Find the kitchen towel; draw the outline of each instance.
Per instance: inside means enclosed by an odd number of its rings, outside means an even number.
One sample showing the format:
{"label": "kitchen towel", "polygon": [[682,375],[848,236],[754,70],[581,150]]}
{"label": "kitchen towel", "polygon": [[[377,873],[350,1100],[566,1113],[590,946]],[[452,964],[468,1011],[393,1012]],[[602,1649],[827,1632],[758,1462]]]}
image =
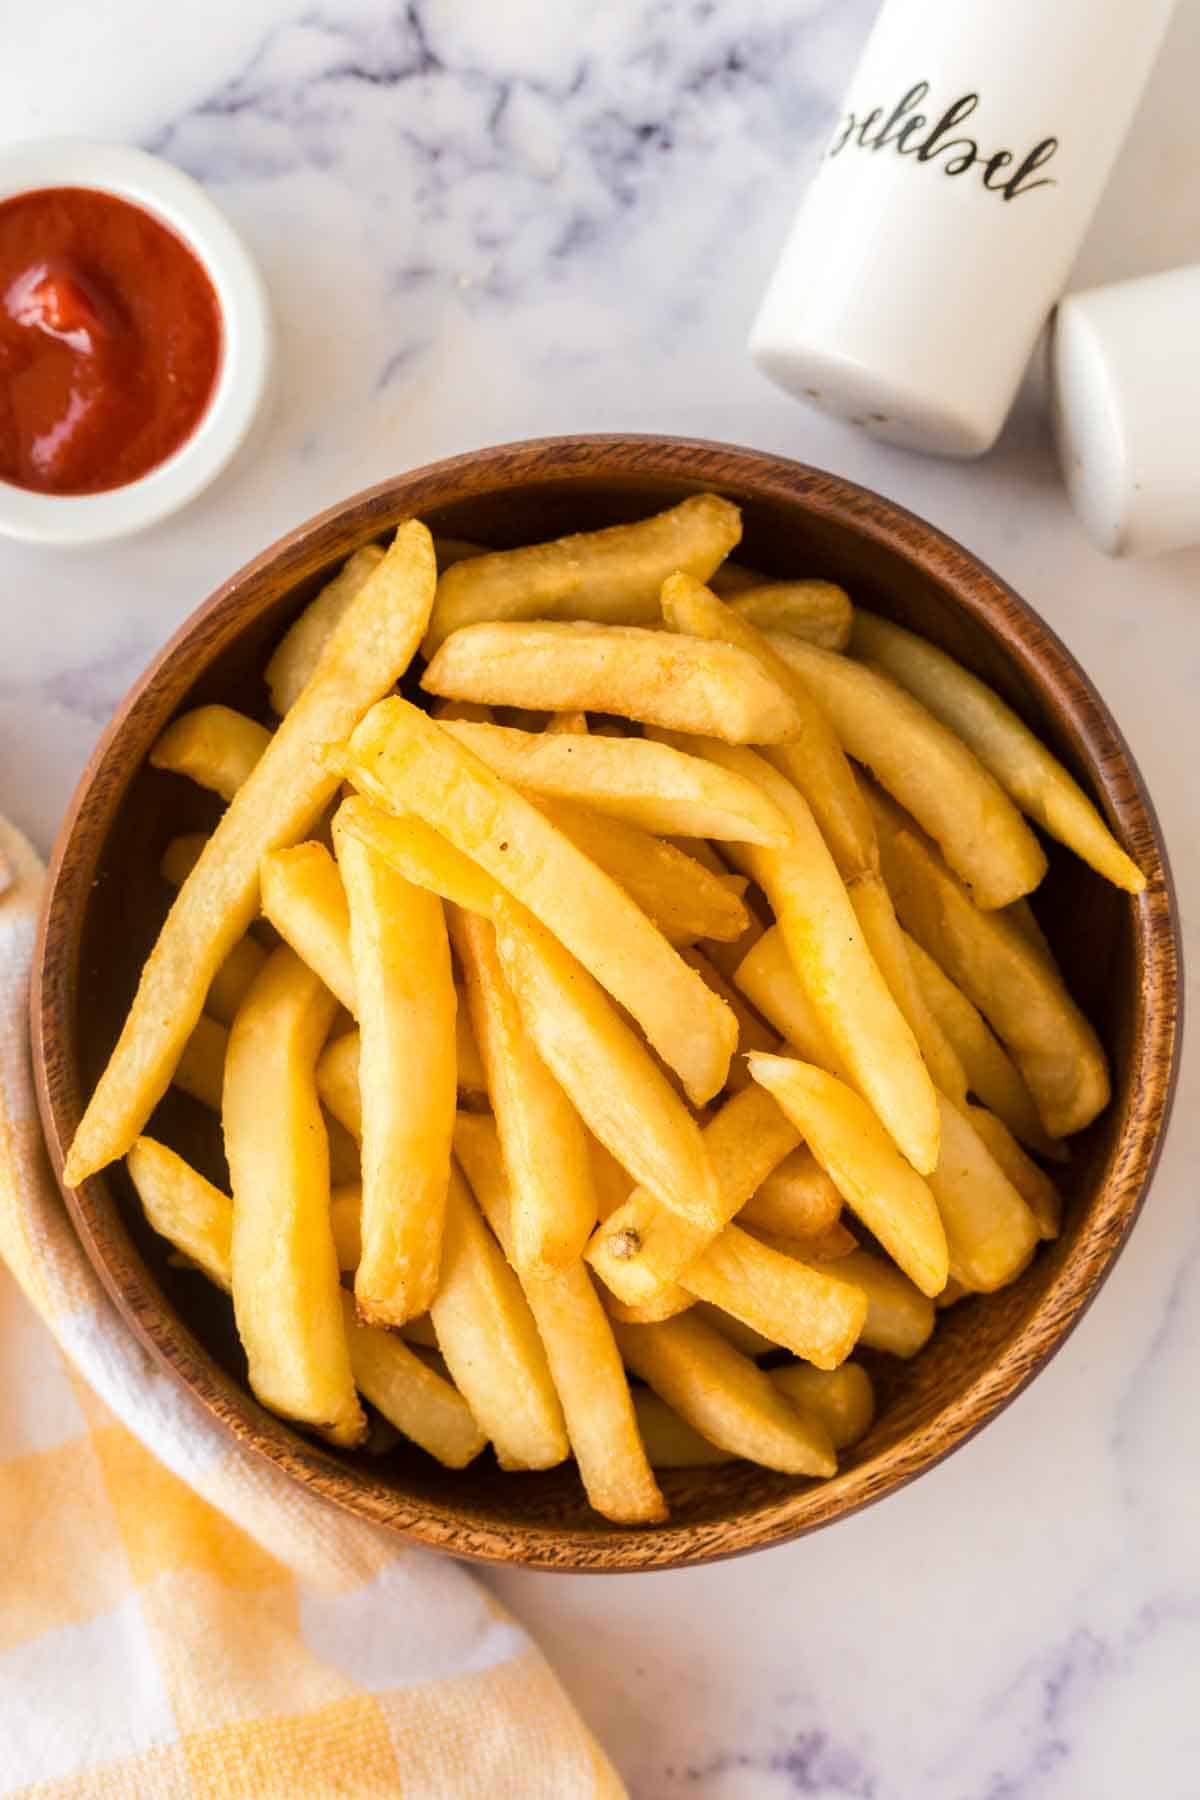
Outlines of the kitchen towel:
{"label": "kitchen towel", "polygon": [[46,1159],[36,1111],[26,1022],[29,979],[43,869],[29,843],[0,820],[0,857],[8,876],[0,901],[0,1253],[16,1282],[0,1267],[0,1794],[123,1800],[251,1800],[402,1795],[409,1800],[614,1800],[624,1788],[534,1644],[467,1571],[340,1512],[239,1446],[140,1346],[114,1309],[76,1239]]}

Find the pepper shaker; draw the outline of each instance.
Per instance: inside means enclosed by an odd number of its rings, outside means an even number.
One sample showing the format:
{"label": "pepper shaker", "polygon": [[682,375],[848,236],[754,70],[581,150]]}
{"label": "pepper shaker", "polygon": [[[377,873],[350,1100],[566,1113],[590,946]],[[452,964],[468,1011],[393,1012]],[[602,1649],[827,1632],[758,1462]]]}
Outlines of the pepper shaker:
{"label": "pepper shaker", "polygon": [[751,333],[750,352],[759,367],[782,387],[892,443],[939,454],[973,457],[987,450],[1000,432],[1040,329],[1063,286],[1134,112],[1174,8],[1170,0],[885,0],[850,87],[841,117],[791,232]]}

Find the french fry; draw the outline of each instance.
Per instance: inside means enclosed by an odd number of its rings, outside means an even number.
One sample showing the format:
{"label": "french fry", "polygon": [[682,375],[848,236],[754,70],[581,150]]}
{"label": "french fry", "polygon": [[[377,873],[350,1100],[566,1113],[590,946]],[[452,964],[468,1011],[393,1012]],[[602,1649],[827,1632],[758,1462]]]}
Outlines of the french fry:
{"label": "french fry", "polygon": [[752,1230],[760,1230],[791,1239],[816,1238],[837,1222],[842,1206],[841,1194],[806,1144],[799,1144],[761,1183],[737,1215],[739,1224]]}
{"label": "french fry", "polygon": [[354,552],[336,576],[326,584],[284,635],[267,665],[265,678],[273,710],[281,717],[289,711],[314,673],[325,646],[342,617],[382,560],[384,553],[380,546],[371,543]]}
{"label": "french fry", "polygon": [[445,640],[424,672],[421,685],[427,693],[489,704],[606,713],[733,743],[784,743],[800,735],[804,722],[797,707],[747,653],[731,646],[632,626],[542,622],[468,625]]}
{"label": "french fry", "polygon": [[[760,1228],[752,1228],[752,1234],[773,1248],[802,1262],[820,1264],[838,1262],[858,1247],[858,1240],[840,1218],[816,1232],[796,1236],[786,1233],[765,1232]],[[841,1271],[833,1270],[834,1275],[840,1275]]]}
{"label": "french fry", "polygon": [[731,603],[736,612],[759,630],[788,632],[829,651],[844,651],[850,640],[853,610],[845,591],[833,583],[814,579],[801,581],[764,581],[733,596]]}
{"label": "french fry", "polygon": [[226,706],[213,704],[198,707],[176,718],[157,740],[148,755],[151,766],[164,771],[181,774],[230,802],[258,763],[270,742],[271,732],[250,718]]}
{"label": "french fry", "polygon": [[161,859],[159,872],[163,880],[173,888],[180,888],[195,866],[208,840],[208,833],[199,832],[178,835],[169,841]]}
{"label": "french fry", "polygon": [[373,1406],[404,1435],[451,1469],[463,1468],[478,1455],[488,1441],[458,1389],[423,1360],[397,1334],[361,1323],[351,1296],[343,1290],[341,1298],[347,1341],[356,1385]]}
{"label": "french fry", "polygon": [[746,905],[748,924],[736,939],[721,942],[711,936],[703,942],[703,951],[714,966],[728,981],[736,983],[737,971],[752,949],[768,928],[765,913],[755,897],[748,896]]}
{"label": "french fry", "polygon": [[478,621],[547,618],[596,620],[630,624],[654,623],[658,618],[658,594],[664,577],[679,567],[706,577],[741,538],[739,509],[714,494],[699,494],[652,518],[517,549],[475,556],[443,571],[423,653],[430,657],[449,634]]}
{"label": "french fry", "polygon": [[225,1062],[222,1121],[233,1195],[232,1286],[236,1324],[246,1354],[251,1388],[269,1409],[319,1429],[335,1443],[354,1444],[365,1434],[365,1419],[357,1400],[341,1308],[337,1260],[329,1218],[330,1192],[327,1142],[319,1108],[314,1075],[317,1056],[337,1007],[332,994],[289,948],[282,946],[270,956],[233,1022]]}
{"label": "french fry", "polygon": [[928,840],[879,809],[884,874],[901,922],[976,1006],[1009,1049],[1031,1093],[1045,1130],[1058,1138],[1082,1129],[1107,1105],[1111,1092],[1106,1059],[1098,1037],[1060,980],[1054,976],[1011,919],[980,910]]}
{"label": "french fry", "polygon": [[690,1314],[658,1325],[615,1325],[614,1334],[626,1364],[704,1437],[731,1453],[786,1473],[828,1476],[836,1471],[836,1456],[825,1426],[786,1400],[763,1373],[713,1329]]}
{"label": "french fry", "polygon": [[922,1292],[931,1296],[940,1291],[949,1275],[947,1236],[929,1186],[899,1154],[873,1112],[854,1091],[820,1068],[790,1058],[754,1053],[749,1058],[752,1076],[773,1094],[838,1187],[847,1203]]}
{"label": "french fry", "polygon": [[716,646],[723,643],[750,658],[765,678],[786,694],[801,725],[791,741],[778,748],[776,765],[806,798],[840,873],[848,880],[878,867],[871,820],[841,746],[824,712],[766,636],[736,610],[724,604],[702,584],[678,574],[664,584],[662,602],[664,616],[673,629]]}
{"label": "french fry", "polygon": [[968,1089],[1026,1145],[1042,1154],[1060,1161],[1065,1154],[1064,1146],[1046,1133],[1029,1090],[1014,1062],[974,1005],[915,939],[904,933],[911,966],[929,1006],[958,1055],[967,1079]]}
{"label": "french fry", "polygon": [[[571,1444],[590,1503],[602,1515],[623,1524],[662,1521],[668,1513],[641,1443],[628,1382],[610,1325],[585,1267],[577,1259],[545,1274],[526,1273],[520,1278],[543,1343],[562,1407]],[[502,1170],[498,1136],[490,1120],[461,1114],[455,1141],[456,1152],[487,1220],[512,1263],[516,1259],[513,1232],[514,1195]]]}
{"label": "french fry", "polygon": [[653,1468],[691,1468],[715,1466],[734,1460],[730,1452],[720,1448],[705,1438],[649,1387],[640,1386],[633,1391],[636,1422],[648,1460]]}
{"label": "french fry", "polygon": [[867,1297],[867,1310],[860,1340],[862,1345],[906,1359],[915,1355],[928,1341],[933,1332],[936,1316],[935,1304],[889,1260],[862,1249],[856,1249],[837,1260],[838,1276],[855,1284]]}
{"label": "french fry", "polygon": [[878,875],[870,875],[856,881],[847,889],[865,942],[915,1038],[933,1084],[961,1106],[966,1103],[967,1083],[962,1063],[933,1011],[913,970],[903,932],[897,920],[887,888]]}
{"label": "french fry", "polygon": [[629,1305],[641,1305],[653,1300],[663,1288],[679,1280],[777,1165],[798,1144],[799,1134],[767,1092],[753,1085],[724,1103],[703,1130],[703,1141],[717,1185],[720,1200],[712,1227],[706,1228],[659,1204],[651,1194],[639,1188],[595,1230],[586,1258],[610,1290]]}
{"label": "french fry", "polygon": [[939,1313],[957,1304],[970,1296],[971,1291],[958,1281],[952,1277],[943,1291],[936,1299],[934,1303],[936,1309]]}
{"label": "french fry", "polygon": [[488,553],[488,547],[474,541],[438,534],[434,540],[439,573],[443,572],[455,563],[482,556]]}
{"label": "french fry", "polygon": [[[362,1136],[362,1110],[359,1083],[360,1035],[356,1029],[332,1038],[319,1059],[317,1070],[318,1089],[324,1105],[332,1116],[358,1142]],[[455,1043],[457,1087],[460,1095],[482,1095],[487,1089],[463,995],[457,995]]]}
{"label": "french fry", "polygon": [[789,845],[781,851],[743,845],[731,847],[735,859],[765,890],[774,910],[782,937],[807,995],[854,1086],[870,1104],[892,1137],[919,1172],[927,1172],[937,1161],[937,1111],[933,1086],[912,1032],[867,947],[843,882],[803,797],[779,770],[751,751],[710,744],[704,754],[760,783],[787,819],[793,833]]}
{"label": "french fry", "polygon": [[773,925],[755,940],[742,961],[735,968],[733,978],[736,986],[803,1059],[849,1081],[849,1076],[827,1030],[797,972],[778,925]]}
{"label": "french fry", "polygon": [[1040,1238],[1038,1223],[1027,1203],[1000,1167],[971,1123],[942,1097],[943,1150],[938,1169],[929,1177],[948,1240],[950,1274],[967,1288],[977,1292],[991,1292],[1011,1282],[1027,1266]]}
{"label": "french fry", "polygon": [[[728,1339],[742,1354],[754,1359],[778,1354],[779,1346],[772,1340],[716,1306],[704,1301],[694,1301],[695,1316],[702,1319]],[[629,1322],[656,1322],[651,1320],[630,1320]]]}
{"label": "french fry", "polygon": [[744,1055],[752,1049],[775,1050],[778,1046],[776,1036],[748,1003],[739,991],[721,972],[704,952],[694,947],[681,950],[685,961],[699,973],[706,983],[730,1008],[738,1024],[737,1053],[732,1061],[726,1087],[731,1093],[740,1091],[750,1085],[750,1076],[744,1060]]}
{"label": "french fry", "polygon": [[[348,1350],[356,1386],[395,1427],[448,1467],[463,1468],[487,1442],[455,1388],[418,1358],[394,1334],[364,1326],[357,1321],[349,1294],[341,1295]],[[142,1136],[128,1154],[127,1164],[150,1223],[225,1292],[231,1291],[232,1202],[167,1147]]]}
{"label": "french fry", "polygon": [[963,740],[1019,806],[1052,837],[1068,846],[1104,878],[1130,893],[1140,893],[1145,888],[1145,877],[1121,847],[1077,782],[1014,713],[992,690],[933,644],[875,614],[858,612],[853,631],[853,652],[882,668],[946,726]]}
{"label": "french fry", "polygon": [[536,1324],[518,1281],[479,1212],[458,1169],[452,1164],[446,1203],[445,1231],[440,1283],[430,1311],[439,1346],[453,1380],[482,1429],[491,1440],[502,1468],[549,1468],[563,1461],[570,1452],[564,1419]]}
{"label": "french fry", "polygon": [[822,1369],[833,1369],[846,1359],[860,1336],[867,1310],[867,1300],[849,1278],[841,1279],[845,1257],[828,1269],[803,1262],[730,1224],[686,1270],[682,1284],[690,1293],[714,1305],[791,1352]]}
{"label": "french fry", "polygon": [[185,1044],[173,1075],[173,1084],[210,1109],[219,1113],[221,1109],[225,1065],[229,1034],[227,1028],[206,1014],[201,1014]]}
{"label": "french fry", "polygon": [[851,1447],[866,1435],[874,1419],[875,1403],[872,1383],[865,1368],[850,1361],[831,1371],[819,1370],[800,1362],[771,1370],[770,1375],[775,1386],[797,1406],[822,1420],[837,1451]]}
{"label": "french fry", "polygon": [[343,832],[352,833],[391,864],[410,881],[429,890],[453,905],[489,916],[496,898],[504,890],[477,864],[422,819],[408,815],[394,816],[359,796],[352,796],[341,803],[338,814]]}
{"label": "french fry", "polygon": [[259,903],[259,864],[264,853],[304,838],[331,799],[340,777],[316,754],[323,745],[345,739],[373,702],[389,690],[404,671],[428,619],[434,582],[433,545],[425,528],[415,521],[400,526],[393,544],[341,620],[300,700],[282,723],[257,766],[231,802],[178,895],[142,973],[138,990],[114,1051],[83,1115],[67,1158],[64,1180],[73,1187],[127,1151],[165,1090],[217,970],[253,920]]}
{"label": "french fry", "polygon": [[234,945],[214,977],[205,1000],[205,1011],[227,1027],[231,1023],[249,988],[261,969],[267,953],[252,937],[246,936]]}
{"label": "french fry", "polygon": [[361,1159],[358,1142],[337,1118],[323,1106],[322,1113],[328,1139],[331,1184],[336,1188],[351,1183],[357,1185],[361,1184]]}
{"label": "french fry", "polygon": [[[497,1232],[519,1276],[540,1276],[579,1261],[598,1212],[585,1129],[579,1116],[533,1045],[500,964],[492,922],[453,908],[450,920],[451,935],[464,976],[469,1010],[483,1060],[510,1197],[504,1232]],[[484,1196],[468,1168],[468,1179],[495,1230],[496,1226]]]}
{"label": "french fry", "polygon": [[350,946],[350,915],[342,873],[328,849],[318,842],[310,841],[269,853],[261,862],[261,902],[264,915],[309,967],[314,970],[347,1010],[357,1016],[357,996]]}
{"label": "french fry", "polygon": [[354,734],[344,768],[354,783],[386,807],[419,813],[555,933],[588,972],[632,1014],[662,1058],[682,1076],[691,1100],[701,1105],[723,1086],[736,1038],[736,1021],[622,890],[529,803],[415,707],[397,697],[376,707]]}
{"label": "french fry", "polygon": [[674,946],[689,945],[701,938],[733,941],[743,935],[749,923],[749,915],[738,895],[685,851],[635,826],[571,803],[535,797],[537,808],[593,862],[620,885]]}
{"label": "french fry", "polygon": [[548,721],[544,729],[548,735],[587,736],[589,731],[586,713],[579,710],[555,712]]}
{"label": "french fry", "polygon": [[1045,854],[1008,795],[968,747],[890,677],[849,658],[823,651],[785,634],[774,634],[770,642],[828,713],[846,752],[870,769],[882,787],[913,815],[940,847],[948,863],[983,909],[999,908],[1036,887],[1047,870]]}
{"label": "french fry", "polygon": [[542,1058],[593,1133],[641,1185],[663,1203],[709,1229],[718,1228],[722,1217],[718,1183],[697,1125],[635,1034],[617,1013],[599,986],[546,929],[505,900],[496,902],[496,945],[503,971],[516,998],[525,1027]]}
{"label": "french fry", "polygon": [[149,1223],[217,1286],[230,1293],[233,1215],[232,1201],[165,1145],[145,1135],[138,1138],[126,1156],[126,1165]]}
{"label": "french fry", "polygon": [[737,839],[777,848],[788,840],[788,824],[756,784],[713,763],[646,738],[616,739],[514,731],[501,726],[451,721],[444,728],[504,780],[527,792],[585,805],[654,833]]}
{"label": "french fry", "polygon": [[362,1122],[362,1254],[354,1282],[359,1315],[368,1323],[398,1325],[429,1310],[437,1286],[456,1101],[455,996],[444,910],[439,898],[408,882],[355,837],[341,834],[336,815],[332,832],[349,908],[350,942],[360,1033],[358,1076]]}
{"label": "french fry", "polygon": [[589,1130],[587,1140],[599,1218],[604,1219],[628,1198],[633,1186],[630,1176],[612,1154]]}
{"label": "french fry", "polygon": [[357,1269],[361,1256],[361,1223],[362,1189],[361,1181],[354,1181],[333,1185],[331,1191],[330,1218],[339,1267],[343,1273],[352,1273]]}
{"label": "french fry", "polygon": [[1033,1213],[1043,1240],[1056,1239],[1061,1229],[1062,1197],[1054,1182],[1027,1154],[1005,1124],[993,1113],[981,1106],[968,1105],[965,1110],[967,1119],[1007,1178],[1021,1195]]}
{"label": "french fry", "polygon": [[1003,909],[1004,913],[1022,933],[1032,948],[1040,954],[1053,975],[1061,980],[1061,972],[1051,947],[1037,920],[1027,897],[1023,897]]}

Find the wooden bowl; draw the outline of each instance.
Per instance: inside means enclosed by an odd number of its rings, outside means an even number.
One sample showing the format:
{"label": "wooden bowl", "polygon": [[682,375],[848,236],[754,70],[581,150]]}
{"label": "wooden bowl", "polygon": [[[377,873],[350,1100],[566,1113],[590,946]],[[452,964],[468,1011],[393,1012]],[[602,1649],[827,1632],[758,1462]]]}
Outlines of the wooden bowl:
{"label": "wooden bowl", "polygon": [[[81,780],[53,857],[31,1006],[43,1123],[58,1173],[88,1092],[110,1049],[169,899],[156,868],[170,836],[214,823],[216,802],[146,764],[149,746],[179,709],[219,699],[266,717],[262,672],[269,649],[319,585],[350,552],[415,514],[440,531],[502,547],[641,516],[699,489],[718,489],[743,507],[745,562],[777,574],[817,573],[843,583],[854,598],[928,635],[1000,691],[1087,787],[1149,879],[1147,892],[1130,900],[1055,847],[1037,910],[1075,993],[1103,1036],[1114,1070],[1114,1102],[1073,1148],[1064,1232],[1007,1291],[953,1307],[925,1351],[909,1364],[868,1356],[879,1391],[879,1420],[832,1480],[815,1485],[744,1464],[664,1474],[671,1522],[646,1529],[612,1526],[589,1511],[572,1465],[544,1474],[502,1475],[489,1455],[458,1474],[405,1446],[382,1457],[333,1453],[262,1410],[249,1393],[228,1302],[195,1273],[170,1266],[165,1244],[148,1229],[121,1164],[65,1195],[83,1243],[124,1317],[146,1345],[239,1439],[324,1496],[415,1541],[462,1556],[564,1570],[629,1571],[696,1563],[791,1539],[883,1498],[955,1449],[1014,1397],[1063,1341],[1109,1270],[1142,1204],[1172,1098],[1179,1028],[1177,932],[1166,858],[1151,804],[1117,727],[1083,672],[1047,626],[1001,581],[953,541],[902,509],[839,478],[780,458],[708,442],[611,436],[523,443],[454,458],[372,488],[299,528],[231,578],[182,627],[122,704]],[[223,1168],[216,1121],[182,1095],[169,1093],[151,1127],[220,1180]]]}

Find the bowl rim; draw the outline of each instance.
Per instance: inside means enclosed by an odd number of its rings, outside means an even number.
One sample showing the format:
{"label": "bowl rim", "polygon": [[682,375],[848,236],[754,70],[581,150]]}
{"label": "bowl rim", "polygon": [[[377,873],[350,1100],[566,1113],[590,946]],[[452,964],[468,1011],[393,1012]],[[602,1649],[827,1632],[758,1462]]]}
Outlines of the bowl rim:
{"label": "bowl rim", "polygon": [[267,391],[272,364],[273,334],[267,290],[246,246],[228,218],[192,176],[140,148],[71,137],[54,137],[0,148],[0,203],[46,189],[83,187],[127,201],[159,220],[191,249],[214,287],[221,319],[221,350],[215,384],[206,408],[189,436],[163,461],[123,486],[83,495],[46,494],[0,480],[0,533],[29,542],[65,547],[102,543],[146,529],[192,501],[222,473],[247,437]]}
{"label": "bowl rim", "polygon": [[[1060,1348],[1099,1292],[1141,1211],[1162,1147],[1177,1081],[1182,1023],[1181,945],[1178,912],[1163,835],[1139,769],[1104,701],[1071,653],[1028,603],[963,546],[910,511],[858,484],[774,453],[702,439],[641,434],[597,434],[527,440],[460,454],[376,483],[304,522],[228,578],[181,624],[119,704],[75,789],[52,853],[34,957],[30,1020],[39,1108],[54,1171],[76,1230],[118,1310],[146,1348],[241,1442],[337,1504],[424,1546],[471,1560],[570,1572],[640,1572],[703,1564],[797,1538],[880,1501],[953,1453],[1012,1401]],[[546,1524],[464,1523],[432,1502],[411,1500],[343,1463],[269,1414],[215,1363],[178,1314],[166,1306],[128,1239],[115,1243],[102,1207],[103,1172],[73,1191],[62,1183],[63,1155],[79,1115],[50,1069],[73,1046],[72,1019],[51,1000],[47,971],[78,945],[87,892],[103,838],[86,862],[73,855],[76,821],[97,783],[105,783],[109,824],[138,768],[108,768],[126,722],[203,627],[235,607],[243,588],[282,566],[297,582],[305,571],[305,551],[331,522],[358,522],[363,543],[396,519],[510,485],[604,477],[753,490],[755,497],[848,521],[876,547],[903,556],[1001,643],[1034,691],[1053,693],[1063,729],[1123,840],[1139,840],[1150,880],[1143,895],[1130,897],[1138,987],[1130,1087],[1134,1098],[1123,1134],[1115,1145],[1098,1215],[1005,1349],[967,1389],[906,1438],[824,1483],[804,1485],[740,1518],[731,1536],[731,1521],[584,1530]]]}

